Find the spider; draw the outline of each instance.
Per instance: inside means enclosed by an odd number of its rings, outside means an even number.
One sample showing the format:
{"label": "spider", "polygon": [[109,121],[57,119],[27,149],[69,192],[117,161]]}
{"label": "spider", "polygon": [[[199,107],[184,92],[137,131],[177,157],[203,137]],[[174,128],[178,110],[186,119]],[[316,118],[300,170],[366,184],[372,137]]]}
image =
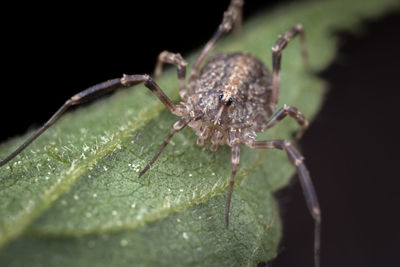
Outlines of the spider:
{"label": "spider", "polygon": [[139,177],[146,173],[157,159],[174,135],[187,126],[193,129],[198,137],[197,145],[204,146],[207,140],[211,143],[210,150],[217,151],[218,147],[226,144],[231,147],[231,165],[232,169],[226,203],[225,220],[226,227],[229,227],[229,216],[230,204],[236,175],[240,159],[240,145],[243,144],[251,148],[262,149],[277,149],[285,151],[291,163],[296,166],[297,171],[308,207],[315,222],[314,231],[314,260],[315,266],[319,266],[320,231],[321,219],[319,204],[309,173],[304,163],[303,158],[291,143],[286,140],[276,140],[256,141],[256,134],[267,130],[287,116],[293,117],[301,128],[294,139],[299,139],[308,127],[308,121],[296,107],[285,105],[274,114],[279,99],[280,77],[280,68],[282,52],[292,38],[298,35],[300,39],[302,55],[307,68],[308,63],[308,56],[306,52],[303,26],[299,23],[279,37],[272,49],[272,73],[267,69],[259,59],[247,53],[242,52],[228,53],[217,53],[211,56],[202,68],[204,61],[216,43],[234,27],[240,27],[244,0],[232,0],[217,30],[201,51],[193,65],[186,86],[186,62],[179,53],[163,52],[159,55],[155,70],[155,78],[160,77],[164,63],[175,65],[177,70],[179,95],[184,101],[176,106],[149,75],[127,75],[97,84],[82,91],[68,99],[49,120],[12,153],[0,162],[0,167],[9,162],[47,129],[56,122],[69,107],[85,102],[110,91],[143,83],[173,114],[182,117],[174,123],[169,133],[156,154],[140,173]]}

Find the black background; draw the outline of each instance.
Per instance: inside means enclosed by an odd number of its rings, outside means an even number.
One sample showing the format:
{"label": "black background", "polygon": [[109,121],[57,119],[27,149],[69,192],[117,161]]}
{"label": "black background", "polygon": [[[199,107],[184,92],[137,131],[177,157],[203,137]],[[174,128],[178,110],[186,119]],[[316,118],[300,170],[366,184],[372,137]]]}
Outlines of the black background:
{"label": "black background", "polygon": [[[400,15],[392,13],[377,20],[364,21],[364,33],[357,35],[341,32],[335,33],[340,36],[341,44],[336,61],[327,69],[319,74],[329,82],[330,88],[322,110],[300,143],[314,181],[321,204],[323,217],[322,246],[322,266],[394,266],[400,246],[399,191],[400,185],[397,167],[400,148],[398,141],[400,57],[400,42],[399,37]],[[204,44],[215,30],[229,1],[187,1],[183,3],[165,1],[161,3],[133,1],[129,7],[123,4],[97,3],[91,7],[72,4],[35,4],[11,6],[3,10],[9,16],[1,18],[2,42],[1,103],[0,107],[1,121],[0,141],[24,133],[31,127],[37,127],[51,116],[70,96],[87,87],[107,79],[119,77],[123,73],[152,73],[157,54],[164,49],[185,54]],[[306,209],[300,187],[296,179],[292,184],[278,194],[281,205],[284,224],[284,236],[278,258],[267,266],[312,266],[312,238],[313,223]],[[261,8],[272,8],[278,1],[247,1],[245,8],[245,18]]]}

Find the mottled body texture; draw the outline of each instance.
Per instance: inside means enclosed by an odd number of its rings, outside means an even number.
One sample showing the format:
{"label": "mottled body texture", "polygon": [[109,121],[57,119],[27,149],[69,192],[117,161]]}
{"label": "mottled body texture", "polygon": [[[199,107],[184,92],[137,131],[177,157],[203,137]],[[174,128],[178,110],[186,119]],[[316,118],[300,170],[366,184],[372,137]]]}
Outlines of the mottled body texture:
{"label": "mottled body texture", "polygon": [[[201,70],[199,78],[190,83],[189,86],[192,94],[188,101],[189,109],[202,111],[203,115],[201,121],[197,121],[189,124],[196,132],[199,137],[198,144],[203,145],[205,140],[211,137],[211,150],[216,150],[216,145],[230,144],[228,133],[234,131],[243,133],[247,136],[255,136],[255,133],[261,131],[271,115],[267,111],[268,100],[270,97],[272,89],[272,80],[270,72],[259,59],[247,53],[241,52],[234,53],[217,53],[211,56],[207,63]],[[216,138],[219,142],[214,142]]]}

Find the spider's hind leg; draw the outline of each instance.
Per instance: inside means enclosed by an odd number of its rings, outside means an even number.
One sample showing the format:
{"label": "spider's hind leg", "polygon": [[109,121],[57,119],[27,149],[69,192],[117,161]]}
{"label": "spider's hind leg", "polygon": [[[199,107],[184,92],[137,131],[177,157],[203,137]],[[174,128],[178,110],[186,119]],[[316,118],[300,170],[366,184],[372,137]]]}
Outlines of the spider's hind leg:
{"label": "spider's hind leg", "polygon": [[218,29],[207,43],[198,56],[194,64],[193,64],[189,79],[189,83],[195,80],[199,75],[201,66],[204,61],[206,57],[217,42],[219,40],[234,27],[238,30],[241,26],[242,10],[243,4],[243,0],[232,0],[227,10],[224,14],[223,20],[219,26]]}
{"label": "spider's hind leg", "polygon": [[253,141],[247,145],[252,148],[263,149],[277,149],[285,151],[291,163],[296,166],[297,172],[302,188],[305,199],[309,210],[313,218],[315,223],[314,230],[314,257],[315,267],[319,267],[320,238],[321,226],[321,213],[319,204],[315,190],[309,173],[304,163],[304,159],[289,141],[285,140],[269,140],[267,141]]}
{"label": "spider's hind leg", "polygon": [[280,81],[280,75],[281,65],[282,51],[287,45],[295,36],[299,35],[301,46],[301,51],[304,63],[305,68],[309,69],[309,65],[308,54],[306,49],[304,33],[304,29],[301,24],[297,24],[279,37],[275,44],[272,48],[272,63],[273,67],[272,76],[272,93],[271,97],[267,100],[267,104],[269,112],[273,113],[275,109],[279,99]]}

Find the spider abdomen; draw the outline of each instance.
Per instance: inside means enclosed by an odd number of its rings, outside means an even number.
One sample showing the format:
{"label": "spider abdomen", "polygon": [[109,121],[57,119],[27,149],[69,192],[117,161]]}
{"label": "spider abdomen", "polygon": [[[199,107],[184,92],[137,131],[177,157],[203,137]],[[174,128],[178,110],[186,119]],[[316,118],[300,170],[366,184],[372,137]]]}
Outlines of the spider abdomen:
{"label": "spider abdomen", "polygon": [[193,93],[190,98],[191,109],[201,111],[204,115],[199,123],[192,127],[197,133],[199,137],[198,144],[202,145],[206,139],[211,138],[211,144],[220,145],[226,142],[226,133],[231,129],[238,129],[242,130],[247,129],[253,132],[259,132],[270,116],[267,107],[267,101],[271,94],[272,88],[272,80],[270,72],[259,59],[247,53],[241,52],[234,53],[217,53],[212,55],[201,71],[199,77],[189,85]]}

